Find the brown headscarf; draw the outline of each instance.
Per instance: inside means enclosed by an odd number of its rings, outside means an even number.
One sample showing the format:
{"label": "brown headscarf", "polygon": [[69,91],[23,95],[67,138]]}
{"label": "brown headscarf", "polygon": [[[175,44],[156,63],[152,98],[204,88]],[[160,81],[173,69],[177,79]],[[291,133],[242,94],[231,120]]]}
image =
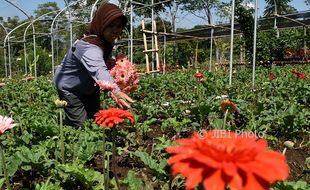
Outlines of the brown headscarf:
{"label": "brown headscarf", "polygon": [[[123,29],[127,23],[127,19],[124,15],[121,9],[117,6],[113,4],[109,3],[104,3],[100,5],[100,6],[97,10],[94,17],[89,25],[87,26],[85,35],[87,36],[82,39],[83,40],[96,45],[102,48],[104,52],[104,60],[108,60],[111,54],[113,47],[114,44],[112,44],[108,42],[104,39],[103,32],[110,23],[114,20],[119,17],[121,17],[123,21]],[[95,36],[88,36],[90,35],[97,35]]]}

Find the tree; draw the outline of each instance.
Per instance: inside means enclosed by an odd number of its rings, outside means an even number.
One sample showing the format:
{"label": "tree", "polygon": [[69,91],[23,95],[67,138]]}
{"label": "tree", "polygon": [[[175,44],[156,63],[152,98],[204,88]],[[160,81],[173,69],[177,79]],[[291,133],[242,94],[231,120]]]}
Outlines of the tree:
{"label": "tree", "polygon": [[[212,9],[216,9],[219,5],[219,0],[180,0],[181,4],[183,5],[182,10],[188,11],[189,12],[195,15],[200,18],[204,19],[209,24],[213,24],[212,13]],[[202,12],[204,13],[202,14],[198,14]]]}
{"label": "tree", "polygon": [[307,4],[306,5],[310,6],[310,0],[305,0],[303,1]]}
{"label": "tree", "polygon": [[240,29],[242,32],[243,36],[242,40],[244,41],[246,53],[248,58],[251,59],[252,59],[253,46],[253,42],[254,24],[254,20],[253,16],[254,10],[253,8],[250,8],[245,5],[242,0],[236,0],[236,5],[235,14],[236,20],[239,24],[240,25]]}
{"label": "tree", "polygon": [[290,13],[297,12],[297,10],[293,7],[288,4],[289,3],[293,0],[266,0],[266,5],[264,13],[264,16],[272,16],[275,12],[276,9],[277,14],[282,15],[288,14]]}
{"label": "tree", "polygon": [[[49,13],[50,13],[50,14],[46,15],[42,18],[41,17],[40,21],[35,22],[36,33],[46,33],[50,32],[50,26],[55,16],[60,10],[60,9],[55,2],[46,2],[48,3],[39,4],[36,10],[34,10],[35,16],[37,18],[45,14]],[[50,36],[46,35],[38,35],[37,38],[37,45],[42,47],[44,49],[49,49],[50,51],[50,40],[51,40]],[[52,11],[56,11],[52,13],[51,14]]]}
{"label": "tree", "polygon": [[[35,17],[38,17],[42,15],[52,11],[56,11],[60,10],[59,7],[58,7],[56,2],[46,2],[48,3],[39,4],[37,8],[34,12],[35,13]],[[53,16],[49,16],[49,18],[51,17]]]}

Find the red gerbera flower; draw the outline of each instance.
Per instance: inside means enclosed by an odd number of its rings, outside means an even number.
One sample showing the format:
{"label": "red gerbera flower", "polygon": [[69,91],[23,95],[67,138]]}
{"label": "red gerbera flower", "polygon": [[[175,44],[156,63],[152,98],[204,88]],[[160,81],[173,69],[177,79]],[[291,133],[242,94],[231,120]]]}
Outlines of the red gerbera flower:
{"label": "red gerbera flower", "polygon": [[305,80],[307,78],[305,74],[306,73],[304,73],[297,71],[295,69],[292,71],[293,75],[294,75],[300,79]]}
{"label": "red gerbera flower", "polygon": [[201,183],[206,190],[224,190],[226,186],[236,190],[268,190],[270,183],[280,180],[285,180],[288,176],[289,171],[285,156],[278,152],[272,151],[268,149],[266,140],[262,139],[257,139],[255,135],[248,133],[237,134],[233,132],[222,130],[214,130],[201,134],[195,133],[192,137],[185,139],[180,139],[176,141],[180,146],[166,148],[166,152],[173,154],[168,160],[168,164],[172,166],[172,175],[180,174],[187,178],[185,185],[187,189],[193,189]]}
{"label": "red gerbera flower", "polygon": [[269,73],[268,75],[268,79],[271,80],[277,79],[276,78],[276,77],[273,73]]}
{"label": "red gerbera flower", "polygon": [[134,118],[133,114],[128,111],[117,108],[110,108],[106,110],[101,110],[97,112],[94,116],[95,116],[95,122],[99,125],[100,125],[104,128],[108,127],[111,128],[118,124],[122,123],[125,120],[123,119],[127,119],[132,123],[134,123]]}
{"label": "red gerbera flower", "polygon": [[195,78],[199,81],[200,81],[204,78],[204,74],[199,72],[196,72],[194,75]]}

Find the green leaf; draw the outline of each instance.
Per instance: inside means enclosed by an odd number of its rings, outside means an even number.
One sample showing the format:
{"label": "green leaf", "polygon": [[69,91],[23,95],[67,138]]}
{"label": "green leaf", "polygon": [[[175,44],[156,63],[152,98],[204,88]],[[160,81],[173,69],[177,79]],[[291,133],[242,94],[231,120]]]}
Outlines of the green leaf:
{"label": "green leaf", "polygon": [[145,189],[144,183],[143,183],[142,179],[141,179],[137,177],[136,176],[134,171],[130,170],[129,170],[126,178],[123,182],[128,185],[128,190],[132,190]]}
{"label": "green leaf", "polygon": [[153,159],[148,153],[144,152],[137,151],[133,153],[133,154],[141,159],[141,161],[143,161],[145,165],[147,165],[149,167],[153,170],[161,174],[165,174],[164,167],[165,167],[167,163],[166,164],[166,159],[165,161],[164,159],[165,163],[162,163],[162,160],[159,161],[160,163],[157,162],[157,160]]}
{"label": "green leaf", "polygon": [[1,189],[5,181],[5,178],[1,178],[0,181],[0,187]]}
{"label": "green leaf", "polygon": [[217,118],[213,120],[211,124],[215,129],[222,129],[223,127],[223,119],[217,119]]}
{"label": "green leaf", "polygon": [[308,183],[304,181],[300,180],[299,181],[293,182],[283,182],[276,184],[274,189],[277,190],[310,190],[310,187]]}

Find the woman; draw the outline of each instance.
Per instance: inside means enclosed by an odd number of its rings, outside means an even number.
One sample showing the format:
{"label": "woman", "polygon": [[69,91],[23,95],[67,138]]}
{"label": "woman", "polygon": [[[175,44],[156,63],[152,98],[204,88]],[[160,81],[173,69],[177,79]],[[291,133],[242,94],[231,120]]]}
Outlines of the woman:
{"label": "woman", "polygon": [[[93,118],[93,115],[99,110],[100,102],[100,92],[99,87],[95,85],[97,80],[99,80],[114,83],[109,71],[115,64],[110,58],[114,42],[118,38],[126,24],[127,20],[120,9],[115,4],[105,3],[99,7],[92,21],[88,26],[86,32],[82,38],[76,41],[67,53],[61,64],[56,68],[54,80],[60,99],[64,100],[68,103],[65,109],[66,117],[65,124],[77,127],[81,127],[86,119]],[[121,107],[129,108],[133,100],[118,88],[116,88],[111,94],[115,102]]]}

